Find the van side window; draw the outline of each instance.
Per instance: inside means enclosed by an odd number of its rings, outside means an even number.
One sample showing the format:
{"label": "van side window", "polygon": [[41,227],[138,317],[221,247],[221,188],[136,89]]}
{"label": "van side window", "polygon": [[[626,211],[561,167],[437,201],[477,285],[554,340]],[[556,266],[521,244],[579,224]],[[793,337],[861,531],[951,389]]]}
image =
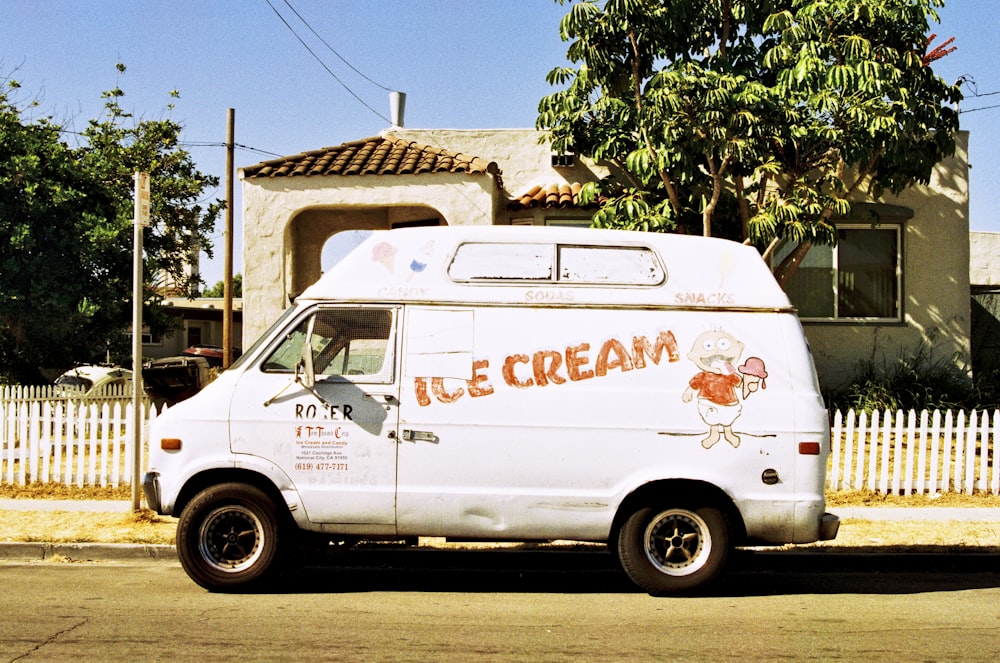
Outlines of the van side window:
{"label": "van side window", "polygon": [[459,246],[449,268],[449,274],[454,281],[473,282],[509,283],[526,282],[554,284],[597,284],[635,286],[660,286],[666,279],[666,272],[654,251],[649,247],[524,243],[486,243],[468,242]]}
{"label": "van side window", "polygon": [[[353,379],[364,378],[364,382],[392,382],[392,355],[390,341],[392,334],[392,311],[388,309],[364,308],[319,309],[313,316],[314,320],[310,342],[316,376],[345,376]],[[294,329],[288,333],[282,342],[262,364],[264,372],[292,373],[301,357],[311,318],[306,318]]]}

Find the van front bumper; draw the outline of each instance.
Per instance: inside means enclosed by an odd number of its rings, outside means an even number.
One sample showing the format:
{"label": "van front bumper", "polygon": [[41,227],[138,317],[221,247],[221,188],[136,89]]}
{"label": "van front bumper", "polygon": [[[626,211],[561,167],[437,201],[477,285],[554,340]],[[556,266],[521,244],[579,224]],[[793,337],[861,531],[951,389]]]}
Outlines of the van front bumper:
{"label": "van front bumper", "polygon": [[148,508],[161,515],[164,515],[161,509],[161,496],[159,482],[159,472],[147,472],[144,476],[142,484],[143,491]]}

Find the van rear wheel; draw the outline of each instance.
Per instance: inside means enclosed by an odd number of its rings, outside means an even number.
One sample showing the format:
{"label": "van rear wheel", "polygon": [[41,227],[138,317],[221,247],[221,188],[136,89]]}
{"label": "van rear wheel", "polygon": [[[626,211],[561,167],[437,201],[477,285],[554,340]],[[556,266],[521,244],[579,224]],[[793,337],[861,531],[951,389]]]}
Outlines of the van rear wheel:
{"label": "van rear wheel", "polygon": [[627,519],[619,531],[617,546],[622,567],[633,582],[643,590],[655,595],[689,591],[711,582],[721,571],[728,556],[729,546],[729,530],[725,516],[719,509],[712,507],[687,508],[683,507],[646,507],[637,510]]}
{"label": "van rear wheel", "polygon": [[177,552],[183,568],[196,583],[212,591],[226,590],[258,583],[264,579],[275,566],[280,534],[279,517],[273,501],[260,489],[246,484],[227,483],[207,488],[194,497],[180,515],[177,533]]}

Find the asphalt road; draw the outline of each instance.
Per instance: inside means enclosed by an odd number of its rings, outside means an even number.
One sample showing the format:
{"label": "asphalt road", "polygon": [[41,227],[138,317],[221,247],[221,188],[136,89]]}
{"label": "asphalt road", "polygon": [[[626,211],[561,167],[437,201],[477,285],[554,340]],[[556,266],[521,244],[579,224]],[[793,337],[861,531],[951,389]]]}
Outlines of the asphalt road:
{"label": "asphalt road", "polygon": [[175,562],[0,563],[0,661],[127,660],[351,660],[604,661],[665,659],[691,661],[774,660],[994,661],[1000,645],[1000,569],[996,555],[855,555],[759,553],[738,556],[727,578],[702,596],[654,598],[636,591],[606,554],[590,552],[432,551],[355,551],[293,573],[268,591],[249,594],[210,594],[192,583]]}

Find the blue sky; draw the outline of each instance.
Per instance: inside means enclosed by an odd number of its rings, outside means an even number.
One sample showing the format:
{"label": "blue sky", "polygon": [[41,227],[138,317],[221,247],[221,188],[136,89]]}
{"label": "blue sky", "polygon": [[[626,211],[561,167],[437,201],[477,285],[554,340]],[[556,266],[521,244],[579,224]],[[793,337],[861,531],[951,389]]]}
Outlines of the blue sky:
{"label": "blue sky", "polygon": [[[548,71],[564,62],[566,45],[559,40],[558,23],[568,9],[551,0],[288,0],[318,35],[365,77],[352,70],[297,18],[284,0],[0,0],[0,78],[20,81],[24,98],[38,98],[40,115],[49,115],[69,128],[81,128],[102,109],[101,92],[119,85],[125,92],[124,107],[139,116],[161,118],[172,101],[176,104],[171,116],[185,126],[182,137],[202,171],[225,178],[226,109],[235,108],[236,165],[247,166],[266,159],[376,135],[389,125],[388,89],[406,92],[405,125],[410,128],[505,128],[534,126],[538,99],[552,91],[544,79]],[[1000,14],[991,10],[994,0],[949,0],[941,14],[938,42],[955,35],[958,50],[934,65],[937,72],[951,82],[963,76],[975,82],[962,106],[962,128],[971,131],[971,229],[1000,231],[1000,138],[996,130],[1000,117]],[[215,260],[202,262],[203,275],[209,286],[222,277],[222,224],[218,225]],[[235,271],[242,270],[241,213],[237,182]],[[276,9],[324,63],[318,63],[275,13]],[[208,197],[225,198],[224,185]],[[115,63],[125,63],[127,72],[119,76]],[[170,90],[179,90],[180,99],[171,101]]]}

